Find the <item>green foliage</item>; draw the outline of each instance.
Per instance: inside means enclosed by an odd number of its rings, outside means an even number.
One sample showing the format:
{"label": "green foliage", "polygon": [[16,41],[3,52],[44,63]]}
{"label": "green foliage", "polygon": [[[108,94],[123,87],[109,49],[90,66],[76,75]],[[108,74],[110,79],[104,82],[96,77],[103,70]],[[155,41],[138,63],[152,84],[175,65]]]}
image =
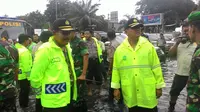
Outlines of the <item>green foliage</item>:
{"label": "green foliage", "polygon": [[195,6],[194,2],[191,0],[140,0],[140,1],[136,3],[137,8],[136,9],[136,13],[144,15],[147,14],[164,13],[165,15],[165,24],[170,24],[180,22],[180,20],[184,20],[189,14]]}
{"label": "green foliage", "polygon": [[39,28],[43,28],[43,26],[47,23],[44,15],[42,14],[37,10],[38,11],[34,11],[27,14],[23,16],[19,16],[17,17],[26,21],[32,25],[33,27],[33,28],[37,29],[37,28],[41,29]]}
{"label": "green foliage", "polygon": [[99,29],[104,28],[104,27],[107,23],[106,21],[105,23],[104,16],[97,16],[96,13],[98,10],[98,6],[99,8],[100,4],[92,4],[92,0],[90,0],[86,2],[83,0],[79,2],[74,2],[70,4],[70,7],[68,13],[65,14],[65,17],[71,20],[74,26],[78,27],[79,29],[83,30],[89,27],[89,25],[96,25],[96,27],[101,28]]}
{"label": "green foliage", "polygon": [[[88,0],[86,3],[84,0],[79,2],[78,1],[74,2],[70,2],[69,0],[49,0],[47,5],[47,9],[45,10],[44,14],[42,14],[38,11],[35,11],[27,14],[23,16],[19,16],[18,18],[22,19],[28,22],[35,28],[40,28],[38,29],[44,28],[48,28],[50,23],[51,26],[56,19],[56,14],[57,16],[57,18],[66,18],[71,20],[74,26],[80,29],[81,30],[83,30],[87,28],[91,25],[95,25],[96,26],[95,29],[98,30],[107,31],[108,23],[104,20],[104,16],[102,15],[99,16],[95,14],[97,12],[100,5],[101,4],[92,4],[92,0]],[[57,11],[57,15],[56,13]]]}
{"label": "green foliage", "polygon": [[49,0],[49,3],[47,4],[47,8],[44,13],[44,14],[46,17],[49,23],[50,21],[51,25],[56,19],[56,6],[57,8],[57,18],[62,18],[64,14],[65,16],[66,12],[67,14],[69,10],[69,5],[71,4],[69,0]]}

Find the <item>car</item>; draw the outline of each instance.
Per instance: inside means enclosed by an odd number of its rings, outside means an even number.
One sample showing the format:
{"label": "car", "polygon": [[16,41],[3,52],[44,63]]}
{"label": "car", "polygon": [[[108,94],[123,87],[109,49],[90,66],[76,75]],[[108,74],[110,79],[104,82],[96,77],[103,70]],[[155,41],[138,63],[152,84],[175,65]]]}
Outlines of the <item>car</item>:
{"label": "car", "polygon": [[[175,43],[174,38],[172,34],[164,34],[164,35],[166,42],[166,46],[165,47],[166,51],[164,52],[168,53],[169,50],[174,44]],[[160,34],[156,33],[158,34],[148,34],[150,41],[153,45],[157,47],[157,42],[160,37]]]}

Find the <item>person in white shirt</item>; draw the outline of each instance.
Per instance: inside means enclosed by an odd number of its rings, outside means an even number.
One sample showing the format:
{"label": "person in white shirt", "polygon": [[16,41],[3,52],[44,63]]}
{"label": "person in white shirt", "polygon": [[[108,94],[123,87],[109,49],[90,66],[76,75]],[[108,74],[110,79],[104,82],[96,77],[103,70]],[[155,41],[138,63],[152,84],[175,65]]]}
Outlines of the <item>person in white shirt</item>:
{"label": "person in white shirt", "polygon": [[176,57],[177,59],[177,70],[174,77],[173,83],[171,87],[170,94],[170,99],[168,112],[174,112],[175,107],[177,99],[180,94],[180,93],[186,85],[188,80],[190,69],[191,62],[194,51],[196,47],[196,44],[192,43],[189,38],[188,34],[189,30],[189,25],[186,19],[183,24],[182,31],[182,36],[178,38],[177,42],[175,43],[169,51],[169,56],[172,57]]}

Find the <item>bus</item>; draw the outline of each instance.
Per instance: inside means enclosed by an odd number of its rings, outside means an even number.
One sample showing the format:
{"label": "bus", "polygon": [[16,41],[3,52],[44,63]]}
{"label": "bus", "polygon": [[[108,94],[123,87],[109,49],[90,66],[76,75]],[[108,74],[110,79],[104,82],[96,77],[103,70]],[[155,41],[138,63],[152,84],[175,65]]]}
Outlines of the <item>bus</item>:
{"label": "bus", "polygon": [[7,31],[8,35],[8,38],[13,40],[17,40],[18,36],[21,34],[26,34],[30,36],[33,36],[34,32],[34,29],[33,29],[31,24],[27,23],[26,21],[15,18],[4,17],[0,17],[0,34],[2,34],[2,32]]}

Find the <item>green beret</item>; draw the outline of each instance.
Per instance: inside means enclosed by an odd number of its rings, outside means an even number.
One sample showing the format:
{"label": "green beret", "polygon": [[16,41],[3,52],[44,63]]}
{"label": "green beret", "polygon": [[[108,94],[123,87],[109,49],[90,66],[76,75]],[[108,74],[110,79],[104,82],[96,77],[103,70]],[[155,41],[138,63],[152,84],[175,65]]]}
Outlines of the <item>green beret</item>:
{"label": "green beret", "polygon": [[191,13],[188,17],[188,21],[191,22],[200,20],[200,11],[195,11]]}

